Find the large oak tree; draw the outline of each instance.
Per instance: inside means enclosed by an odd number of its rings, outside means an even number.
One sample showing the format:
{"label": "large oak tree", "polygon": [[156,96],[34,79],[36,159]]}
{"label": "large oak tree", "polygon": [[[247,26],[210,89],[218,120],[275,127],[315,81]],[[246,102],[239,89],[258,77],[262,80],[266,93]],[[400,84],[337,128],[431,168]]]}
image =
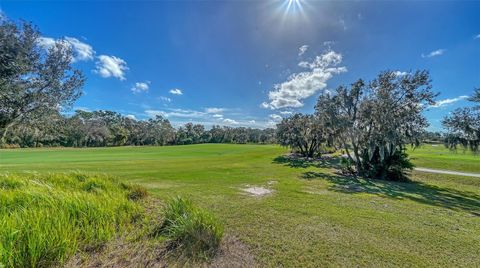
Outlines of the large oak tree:
{"label": "large oak tree", "polygon": [[81,88],[84,82],[84,77],[81,72],[71,67],[72,57],[71,47],[61,40],[57,41],[51,48],[46,51],[38,46],[40,33],[32,24],[24,22],[19,24],[6,20],[0,20],[0,142],[4,139],[7,130],[12,126],[33,114],[43,113],[68,107],[81,95]]}

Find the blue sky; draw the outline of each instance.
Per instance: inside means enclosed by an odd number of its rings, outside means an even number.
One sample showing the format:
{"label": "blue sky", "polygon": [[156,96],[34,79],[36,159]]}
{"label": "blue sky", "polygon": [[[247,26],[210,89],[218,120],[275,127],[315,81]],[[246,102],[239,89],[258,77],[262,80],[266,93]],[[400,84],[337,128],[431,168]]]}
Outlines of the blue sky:
{"label": "blue sky", "polygon": [[161,113],[176,125],[192,122],[238,126],[267,127],[292,112],[312,113],[317,96],[324,90],[332,89],[341,84],[348,84],[359,78],[370,80],[382,70],[394,70],[400,73],[418,69],[430,70],[434,90],[440,93],[438,107],[432,107],[425,113],[431,124],[430,130],[439,130],[442,117],[454,109],[468,104],[465,99],[480,82],[480,2],[414,1],[384,2],[343,1],[333,2],[321,2],[305,0],[290,1],[151,1],[141,2],[129,1],[33,2],[0,0],[0,8],[5,16],[15,20],[20,19],[31,21],[40,28],[43,37],[41,45],[47,48],[55,38],[67,37],[76,52],[74,65],[86,74],[85,94],[75,104],[74,109],[99,110],[113,110],[142,120]]}

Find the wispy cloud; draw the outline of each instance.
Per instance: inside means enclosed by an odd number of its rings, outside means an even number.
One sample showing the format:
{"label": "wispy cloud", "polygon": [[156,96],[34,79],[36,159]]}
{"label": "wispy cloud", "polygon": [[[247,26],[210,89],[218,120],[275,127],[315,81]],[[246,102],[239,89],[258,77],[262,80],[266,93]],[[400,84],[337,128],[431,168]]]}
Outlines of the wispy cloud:
{"label": "wispy cloud", "polygon": [[431,108],[437,108],[446,106],[462,100],[464,100],[468,98],[468,96],[464,95],[454,98],[451,98],[438,101],[434,104],[429,106]]}
{"label": "wispy cloud", "polygon": [[170,102],[173,100],[171,98],[163,96],[161,96],[158,98],[162,101],[166,102]]}
{"label": "wispy cloud", "polygon": [[121,80],[126,80],[125,76],[125,72],[129,69],[126,62],[122,59],[114,56],[100,55],[96,63],[96,67],[95,72],[102,77],[106,78],[113,77],[117,78]]}
{"label": "wispy cloud", "polygon": [[438,50],[431,51],[431,52],[427,54],[423,54],[423,53],[421,54],[422,58],[429,58],[438,56],[443,55],[446,51],[446,49],[436,49]]}
{"label": "wispy cloud", "polygon": [[183,95],[183,93],[181,89],[175,88],[176,89],[172,89],[168,92],[171,94],[176,95]]}
{"label": "wispy cloud", "polygon": [[480,39],[480,34],[476,34],[478,35],[475,35],[473,39]]}
{"label": "wispy cloud", "polygon": [[216,114],[224,112],[227,109],[223,108],[209,107],[211,108],[205,108],[205,112],[208,113],[212,114]]}
{"label": "wispy cloud", "polygon": [[316,57],[312,62],[303,61],[298,64],[300,67],[308,69],[308,71],[293,74],[285,82],[275,85],[273,90],[268,93],[269,102],[263,102],[260,107],[273,109],[290,108],[296,108],[304,106],[303,100],[313,95],[319,91],[327,87],[327,81],[331,79],[333,75],[342,73],[347,71],[346,67],[337,67],[342,61],[342,55],[334,51],[330,50],[321,55]]}
{"label": "wispy cloud", "polygon": [[146,81],[144,82],[139,82],[135,83],[135,84],[131,89],[132,92],[136,94],[137,93],[148,92],[149,88],[150,81]]}
{"label": "wispy cloud", "polygon": [[301,45],[303,46],[299,47],[299,51],[298,56],[301,56],[308,50],[309,46],[307,45]]}

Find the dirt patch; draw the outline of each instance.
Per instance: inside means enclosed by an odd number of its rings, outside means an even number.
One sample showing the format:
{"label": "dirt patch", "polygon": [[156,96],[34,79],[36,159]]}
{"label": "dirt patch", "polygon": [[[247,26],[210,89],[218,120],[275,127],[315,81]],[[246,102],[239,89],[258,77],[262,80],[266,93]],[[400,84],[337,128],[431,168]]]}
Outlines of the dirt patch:
{"label": "dirt patch", "polygon": [[222,240],[221,249],[215,259],[211,263],[206,265],[206,267],[259,267],[255,260],[254,256],[250,252],[247,246],[237,238],[232,236],[227,236]]}
{"label": "dirt patch", "polygon": [[162,204],[158,199],[149,197],[142,201],[145,209],[145,213],[150,216],[145,224],[151,227],[146,229],[139,226],[108,242],[102,247],[79,253],[72,257],[64,266],[65,267],[135,267],[246,267],[258,267],[254,257],[250,252],[247,246],[237,238],[231,235],[225,235],[221,243],[220,248],[214,258],[207,262],[205,261],[200,262],[182,258],[177,255],[164,239],[156,238],[151,235],[154,225],[162,221],[161,209]]}
{"label": "dirt patch", "polygon": [[273,190],[271,189],[259,186],[255,186],[251,187],[247,186],[246,188],[242,188],[242,192],[243,191],[251,195],[260,197],[263,196],[273,193]]}

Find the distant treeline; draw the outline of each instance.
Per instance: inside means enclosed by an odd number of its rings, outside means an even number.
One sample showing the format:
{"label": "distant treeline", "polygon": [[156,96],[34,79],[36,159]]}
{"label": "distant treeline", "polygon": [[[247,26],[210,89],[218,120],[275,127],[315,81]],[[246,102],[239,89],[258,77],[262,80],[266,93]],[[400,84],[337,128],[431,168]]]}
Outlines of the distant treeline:
{"label": "distant treeline", "polygon": [[207,130],[204,125],[188,123],[176,129],[171,124],[169,120],[161,116],[146,120],[137,120],[112,111],[98,111],[88,112],[79,110],[72,116],[65,116],[57,112],[27,119],[9,129],[5,136],[3,147],[54,147],[58,146],[69,147],[95,147],[132,145],[136,146],[147,145],[177,145],[207,143],[275,143],[275,130],[270,128],[264,129],[257,129],[242,127],[215,126]]}

